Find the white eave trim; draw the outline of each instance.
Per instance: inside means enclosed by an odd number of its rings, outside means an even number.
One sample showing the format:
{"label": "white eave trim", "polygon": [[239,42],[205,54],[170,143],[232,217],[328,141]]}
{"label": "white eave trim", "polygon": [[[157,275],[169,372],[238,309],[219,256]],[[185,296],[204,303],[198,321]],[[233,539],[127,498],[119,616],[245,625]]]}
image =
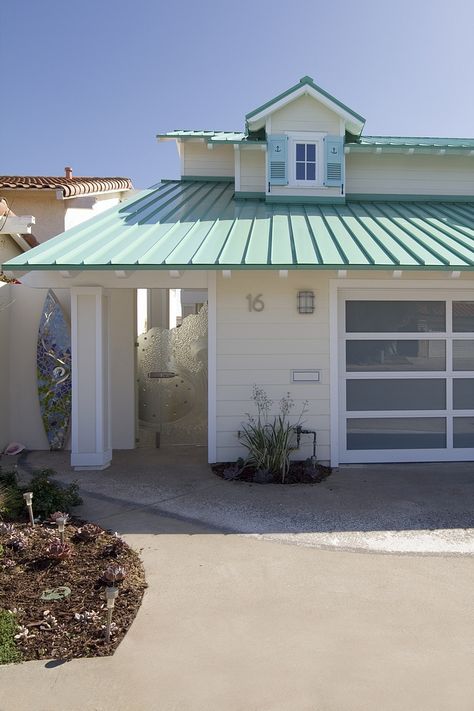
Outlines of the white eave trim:
{"label": "white eave trim", "polygon": [[0,216],[0,234],[8,234],[12,235],[19,234],[31,234],[31,228],[35,223],[35,217],[31,215],[19,216],[14,215],[9,217]]}
{"label": "white eave trim", "polygon": [[293,92],[247,120],[249,126],[262,121],[269,115],[277,111],[301,96],[308,95],[315,99],[341,117],[345,122],[351,133],[361,133],[365,123],[357,119],[354,115],[343,109],[337,104],[307,85],[302,86]]}

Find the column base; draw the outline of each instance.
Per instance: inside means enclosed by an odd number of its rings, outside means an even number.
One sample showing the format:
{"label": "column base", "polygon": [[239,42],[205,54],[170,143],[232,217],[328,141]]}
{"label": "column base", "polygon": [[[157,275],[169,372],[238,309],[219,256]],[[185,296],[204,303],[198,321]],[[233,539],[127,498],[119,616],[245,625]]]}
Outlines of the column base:
{"label": "column base", "polygon": [[108,450],[104,452],[83,453],[71,452],[71,467],[76,471],[102,471],[110,466],[112,459],[112,450]]}

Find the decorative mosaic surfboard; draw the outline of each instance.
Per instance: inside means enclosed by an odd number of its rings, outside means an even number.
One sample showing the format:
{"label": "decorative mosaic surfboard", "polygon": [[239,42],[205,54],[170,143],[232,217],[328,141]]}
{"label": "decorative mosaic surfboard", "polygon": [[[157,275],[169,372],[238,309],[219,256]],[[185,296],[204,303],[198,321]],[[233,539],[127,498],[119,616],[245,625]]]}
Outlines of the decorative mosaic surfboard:
{"label": "decorative mosaic surfboard", "polygon": [[38,391],[42,420],[51,450],[59,450],[64,448],[68,432],[71,413],[71,343],[70,328],[62,308],[52,290],[49,290],[45,300],[39,327],[37,345],[37,371]]}

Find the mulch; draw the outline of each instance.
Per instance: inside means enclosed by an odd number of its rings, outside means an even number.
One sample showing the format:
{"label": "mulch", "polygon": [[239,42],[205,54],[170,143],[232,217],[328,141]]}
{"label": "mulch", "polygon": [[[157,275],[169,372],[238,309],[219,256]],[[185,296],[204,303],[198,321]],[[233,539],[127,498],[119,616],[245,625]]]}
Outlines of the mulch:
{"label": "mulch", "polygon": [[[65,540],[72,548],[71,556],[61,561],[53,561],[47,557],[47,547],[58,534],[56,525],[47,523],[36,524],[34,528],[24,523],[14,523],[14,535],[23,534],[26,538],[26,547],[22,550],[16,550],[7,544],[10,537],[8,533],[0,532],[0,542],[5,550],[0,557],[0,609],[13,610],[23,635],[16,641],[24,660],[51,659],[70,659],[76,657],[106,656],[112,654],[120,643],[136,615],[146,587],[144,569],[138,554],[123,541],[104,529],[93,541],[80,541],[76,531],[84,522],[74,518],[66,527]],[[126,569],[125,579],[117,585],[119,592],[113,613],[113,631],[110,643],[106,644],[104,626],[106,622],[105,583],[101,576],[109,565],[120,565]],[[58,599],[53,599],[66,588],[70,588],[70,595]],[[41,599],[42,594],[49,595],[49,600]]]}
{"label": "mulch", "polygon": [[[278,484],[282,486],[281,475],[276,473],[272,474],[264,473],[257,471],[255,467],[243,464],[243,465],[233,462],[212,464],[212,471],[218,476],[229,481],[241,481],[249,483],[268,484]],[[317,463],[314,467],[306,461],[291,461],[288,472],[282,485],[299,484],[317,484],[329,477],[332,471],[330,467]]]}

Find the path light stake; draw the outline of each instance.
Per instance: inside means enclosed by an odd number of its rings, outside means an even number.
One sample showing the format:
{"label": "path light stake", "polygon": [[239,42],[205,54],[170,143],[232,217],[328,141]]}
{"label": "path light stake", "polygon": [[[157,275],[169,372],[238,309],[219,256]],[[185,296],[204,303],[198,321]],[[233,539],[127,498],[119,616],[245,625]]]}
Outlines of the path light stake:
{"label": "path light stake", "polygon": [[26,505],[28,509],[29,517],[31,526],[34,527],[34,518],[33,514],[32,503],[33,493],[31,492],[26,492],[22,495],[26,503]]}
{"label": "path light stake", "polygon": [[106,644],[110,642],[111,631],[112,617],[115,601],[118,595],[119,591],[117,587],[110,586],[106,588],[107,617],[107,621],[105,633],[105,638]]}
{"label": "path light stake", "polygon": [[57,517],[56,521],[60,535],[61,543],[64,543],[65,531],[66,518],[64,517]]}

